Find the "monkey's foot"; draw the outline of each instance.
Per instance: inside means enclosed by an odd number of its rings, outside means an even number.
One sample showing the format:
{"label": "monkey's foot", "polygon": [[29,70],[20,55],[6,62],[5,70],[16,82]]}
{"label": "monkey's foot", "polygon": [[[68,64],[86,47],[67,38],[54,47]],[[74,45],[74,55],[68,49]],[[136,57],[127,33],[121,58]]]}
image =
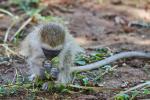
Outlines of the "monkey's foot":
{"label": "monkey's foot", "polygon": [[71,79],[72,75],[67,73],[59,73],[58,78],[58,80],[57,80],[59,83],[66,84],[70,83],[72,79],[72,77]]}
{"label": "monkey's foot", "polygon": [[29,81],[33,81],[36,77],[35,73],[34,75],[33,73],[32,75],[28,77]]}

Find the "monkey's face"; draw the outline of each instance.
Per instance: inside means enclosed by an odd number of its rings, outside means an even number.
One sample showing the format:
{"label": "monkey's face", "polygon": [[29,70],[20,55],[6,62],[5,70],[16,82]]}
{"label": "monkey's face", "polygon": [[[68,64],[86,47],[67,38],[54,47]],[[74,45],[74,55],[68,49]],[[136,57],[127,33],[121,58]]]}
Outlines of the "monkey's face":
{"label": "monkey's face", "polygon": [[41,37],[42,43],[43,41],[46,45],[47,44],[52,47],[56,47],[63,44],[65,40],[65,31],[63,27],[57,24],[49,23],[50,24],[43,25],[40,32],[41,32]]}
{"label": "monkey's face", "polygon": [[57,24],[51,23],[43,25],[40,29],[41,39],[42,45],[42,49],[46,58],[51,59],[57,56],[58,56],[61,51],[62,50],[65,39],[65,29],[61,26]]}

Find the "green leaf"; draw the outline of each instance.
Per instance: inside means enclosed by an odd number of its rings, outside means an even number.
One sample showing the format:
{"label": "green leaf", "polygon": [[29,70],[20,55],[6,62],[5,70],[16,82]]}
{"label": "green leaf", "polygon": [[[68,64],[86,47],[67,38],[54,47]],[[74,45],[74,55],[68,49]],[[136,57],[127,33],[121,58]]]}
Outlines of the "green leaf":
{"label": "green leaf", "polygon": [[143,93],[146,94],[150,94],[150,90],[146,89],[144,89]]}
{"label": "green leaf", "polygon": [[67,89],[65,88],[67,87],[62,84],[58,84],[54,87],[56,87],[56,90],[60,92],[64,89]]}
{"label": "green leaf", "polygon": [[41,1],[39,0],[31,0],[32,3],[39,3]]}
{"label": "green leaf", "polygon": [[86,76],[79,73],[77,74],[77,78],[82,79],[86,78]]}
{"label": "green leaf", "polygon": [[83,84],[86,85],[88,85],[89,81],[88,78],[83,78],[85,79],[81,79],[83,80]]}
{"label": "green leaf", "polygon": [[95,50],[99,52],[102,53],[107,53],[108,52],[108,48],[103,48]]}
{"label": "green leaf", "polygon": [[64,93],[69,93],[70,90],[65,88],[64,90],[63,88],[61,92]]}
{"label": "green leaf", "polygon": [[76,64],[81,65],[85,65],[87,63],[84,61],[76,61]]}
{"label": "green leaf", "polygon": [[129,95],[125,94],[122,94],[117,96],[116,95],[115,100],[129,100]]}
{"label": "green leaf", "polygon": [[27,15],[31,16],[36,15],[43,9],[30,9],[32,10],[28,10],[26,11]]}
{"label": "green leaf", "polygon": [[6,94],[7,93],[6,89],[2,86],[0,86],[0,95]]}
{"label": "green leaf", "polygon": [[48,83],[48,90],[51,91],[54,87],[54,83],[50,81]]}

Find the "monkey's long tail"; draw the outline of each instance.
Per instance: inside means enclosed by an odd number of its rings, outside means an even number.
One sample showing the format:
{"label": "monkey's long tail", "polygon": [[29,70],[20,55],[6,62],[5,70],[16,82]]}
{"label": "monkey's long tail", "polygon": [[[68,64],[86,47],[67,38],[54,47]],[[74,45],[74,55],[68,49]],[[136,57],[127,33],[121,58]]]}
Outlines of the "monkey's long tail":
{"label": "monkey's long tail", "polygon": [[116,54],[105,59],[97,62],[93,63],[83,66],[77,66],[79,67],[76,66],[71,68],[71,70],[72,72],[77,71],[83,71],[99,68],[101,66],[111,63],[119,59],[126,58],[136,57],[141,58],[150,58],[150,52],[144,52],[134,51],[130,51],[128,52],[124,52]]}

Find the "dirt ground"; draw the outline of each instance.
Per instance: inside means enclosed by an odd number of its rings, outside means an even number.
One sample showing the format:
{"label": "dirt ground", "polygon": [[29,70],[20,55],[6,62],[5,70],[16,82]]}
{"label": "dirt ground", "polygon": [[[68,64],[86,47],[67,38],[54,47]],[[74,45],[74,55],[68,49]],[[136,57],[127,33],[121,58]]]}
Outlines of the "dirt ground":
{"label": "dirt ground", "polygon": [[[64,20],[68,22],[68,27],[71,33],[76,39],[79,44],[84,48],[88,49],[89,48],[99,48],[106,47],[110,48],[114,52],[119,52],[127,50],[150,51],[150,27],[146,28],[133,26],[133,27],[129,26],[131,22],[138,21],[143,21],[146,23],[150,23],[150,1],[148,0],[134,0],[107,0],[103,3],[99,2],[105,0],[79,0],[75,1],[71,0],[56,0],[55,4],[60,3],[59,6],[63,8],[66,8],[72,12],[66,11],[62,11],[58,9],[53,7],[53,3],[48,5],[48,9],[46,9],[42,12],[44,16],[50,14],[52,10],[52,15],[57,16],[64,18]],[[102,82],[99,84],[104,87],[118,89],[123,89],[131,87],[150,79],[150,61],[146,59],[134,59],[120,60],[112,64],[118,66],[112,75],[105,75]],[[72,95],[52,94],[46,93],[48,94],[39,94],[37,100],[43,100],[42,97],[46,97],[49,100],[89,100],[110,100],[108,99],[120,91],[114,90],[105,90],[96,93],[86,94],[81,94],[77,93]],[[8,80],[12,80],[14,75],[15,69],[11,68],[14,66],[18,66],[18,68],[22,70],[23,75],[27,74],[26,64],[19,62],[17,64],[13,64],[6,66],[0,64],[0,84],[4,84]],[[0,38],[2,41],[4,37],[4,33],[8,27],[11,21],[8,16],[5,17],[0,17]],[[24,94],[21,93],[21,96],[3,97],[2,100],[24,100]],[[144,99],[149,99],[150,95],[147,95],[143,97],[138,97],[137,100]],[[49,1],[48,4],[52,0]],[[12,31],[11,33],[13,33],[13,29]],[[1,12],[0,15],[1,16]]]}

